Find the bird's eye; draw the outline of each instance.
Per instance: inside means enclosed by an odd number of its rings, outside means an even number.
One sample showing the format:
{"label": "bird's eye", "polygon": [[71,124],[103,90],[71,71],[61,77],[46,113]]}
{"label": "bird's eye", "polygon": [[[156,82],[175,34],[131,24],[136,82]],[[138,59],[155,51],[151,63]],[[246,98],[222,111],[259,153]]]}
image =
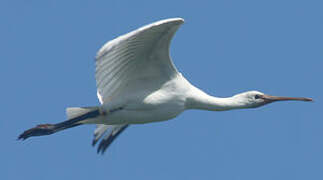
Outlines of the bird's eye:
{"label": "bird's eye", "polygon": [[253,98],[258,99],[261,97],[259,95],[254,95],[256,96]]}

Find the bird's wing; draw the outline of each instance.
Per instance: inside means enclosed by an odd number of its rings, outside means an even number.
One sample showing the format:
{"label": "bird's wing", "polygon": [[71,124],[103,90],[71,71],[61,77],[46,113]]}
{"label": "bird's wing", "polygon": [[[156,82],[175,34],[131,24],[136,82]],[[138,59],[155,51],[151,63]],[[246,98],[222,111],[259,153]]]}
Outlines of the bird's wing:
{"label": "bird's wing", "polygon": [[97,149],[97,153],[99,153],[103,154],[109,146],[115,139],[118,135],[124,131],[129,125],[126,124],[122,125],[107,125],[99,124],[95,130],[94,134],[94,138],[92,142],[93,147],[101,138],[101,140]]}
{"label": "bird's wing", "polygon": [[[169,50],[170,42],[177,29],[184,21],[180,18],[173,18],[159,21],[145,26],[117,38],[108,42],[98,51],[96,59],[96,70],[97,94],[101,104],[111,101],[115,98],[123,98],[128,95],[129,92],[139,92],[143,90],[152,90],[156,89],[176,75],[178,73],[169,56]],[[129,126],[127,123],[122,125],[97,125],[92,144],[94,145],[101,139],[102,139],[98,147],[98,153],[104,153],[107,148],[117,136]]]}
{"label": "bird's wing", "polygon": [[157,89],[166,82],[174,77],[178,73],[169,55],[169,50],[170,42],[177,29],[184,21],[180,18],[173,18],[156,22],[142,27],[108,42],[98,51],[96,59],[96,70],[97,92],[99,99],[104,103],[111,101],[115,98],[126,97],[131,92],[141,92],[143,89],[152,91]]}

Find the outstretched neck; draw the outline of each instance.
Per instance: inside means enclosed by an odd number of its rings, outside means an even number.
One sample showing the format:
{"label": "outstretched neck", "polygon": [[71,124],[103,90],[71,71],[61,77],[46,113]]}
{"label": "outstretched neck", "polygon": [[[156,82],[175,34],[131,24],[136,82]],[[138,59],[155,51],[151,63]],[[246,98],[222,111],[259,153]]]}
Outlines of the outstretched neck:
{"label": "outstretched neck", "polygon": [[209,95],[199,90],[194,93],[194,95],[188,98],[186,103],[187,109],[200,109],[214,111],[224,111],[228,110],[245,108],[245,105],[237,98],[235,96],[223,98],[215,97]]}

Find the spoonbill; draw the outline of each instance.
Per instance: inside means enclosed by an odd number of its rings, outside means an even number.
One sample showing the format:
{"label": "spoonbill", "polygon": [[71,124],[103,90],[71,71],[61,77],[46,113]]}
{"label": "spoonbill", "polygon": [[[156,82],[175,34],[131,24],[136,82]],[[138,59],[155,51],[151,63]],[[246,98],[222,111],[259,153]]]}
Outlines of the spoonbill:
{"label": "spoonbill", "polygon": [[23,132],[18,138],[24,140],[30,137],[48,135],[73,127],[85,124],[97,124],[94,134],[93,146],[101,139],[98,147],[97,152],[103,154],[116,137],[127,128],[131,124],[138,124],[169,120],[177,116],[187,109],[198,109],[214,111],[222,111],[235,109],[256,108],[273,102],[294,100],[295,101],[312,101],[312,98],[296,97],[283,97],[267,95],[258,91],[250,91],[237,94],[231,97],[222,98],[209,95],[193,85],[177,70],[172,61],[169,54],[170,42],[175,33],[184,21],[182,18],[172,18],[158,21],[140,28],[124,35],[118,37],[106,43],[98,52],[96,58],[96,71],[95,75],[97,84],[97,95],[101,104],[99,106],[87,107],[72,107],[66,109],[68,120],[55,124],[42,124]]}

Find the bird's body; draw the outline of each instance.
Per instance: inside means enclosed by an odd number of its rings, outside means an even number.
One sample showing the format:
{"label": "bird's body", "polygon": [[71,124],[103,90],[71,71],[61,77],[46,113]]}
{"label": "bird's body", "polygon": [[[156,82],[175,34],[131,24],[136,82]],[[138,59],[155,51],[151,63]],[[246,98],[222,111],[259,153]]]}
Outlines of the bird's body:
{"label": "bird's body", "polygon": [[[186,109],[186,98],[190,90],[189,84],[185,84],[188,86],[180,86],[186,83],[184,78],[180,74],[171,80],[167,82],[157,89],[153,91],[148,90],[144,90],[136,93],[130,96],[125,97],[121,99],[117,99],[102,105],[102,110],[106,112],[106,118],[103,124],[118,124],[125,123],[129,124],[146,123],[167,120],[175,117]],[[109,114],[110,109],[119,109]]]}
{"label": "bird's body", "polygon": [[184,21],[180,18],[173,18],[156,22],[145,26],[108,42],[99,50],[96,59],[96,78],[98,91],[97,92],[101,105],[92,107],[80,108],[67,108],[68,120],[57,124],[44,124],[28,130],[19,136],[19,139],[25,139],[32,136],[38,136],[51,134],[68,128],[83,124],[98,124],[93,142],[94,145],[102,138],[97,152],[104,152],[111,142],[125,129],[131,124],[138,124],[162,121],[171,119],[188,109],[200,109],[216,111],[221,111],[233,109],[252,108],[258,107],[275,101],[286,100],[291,100],[312,101],[308,98],[293,98],[269,96],[257,91],[250,91],[226,98],[220,98],[211,96],[194,86],[179,73],[173,63],[169,55],[169,48],[172,37],[180,26]]}

